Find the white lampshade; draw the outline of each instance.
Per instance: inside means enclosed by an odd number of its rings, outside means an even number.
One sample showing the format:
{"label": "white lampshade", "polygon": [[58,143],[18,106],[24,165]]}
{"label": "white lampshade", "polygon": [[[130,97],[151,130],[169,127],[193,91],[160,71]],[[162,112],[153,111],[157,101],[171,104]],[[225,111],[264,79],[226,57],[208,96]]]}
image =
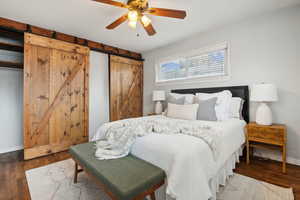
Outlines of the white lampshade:
{"label": "white lampshade", "polygon": [[271,84],[257,84],[252,86],[251,95],[251,101],[258,102],[274,102],[278,100],[278,98],[277,89],[275,85]]}
{"label": "white lampshade", "polygon": [[164,101],[165,99],[165,91],[159,90],[155,90],[157,91],[153,91],[153,101]]}

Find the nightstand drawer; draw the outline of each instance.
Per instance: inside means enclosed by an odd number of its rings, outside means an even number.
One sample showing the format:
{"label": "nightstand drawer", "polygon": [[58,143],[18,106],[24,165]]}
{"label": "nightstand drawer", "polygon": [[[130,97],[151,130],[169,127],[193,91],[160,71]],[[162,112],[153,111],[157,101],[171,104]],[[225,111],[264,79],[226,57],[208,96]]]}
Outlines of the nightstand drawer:
{"label": "nightstand drawer", "polygon": [[255,141],[272,143],[277,144],[284,144],[285,138],[284,130],[275,128],[265,127],[250,126],[249,128],[248,126],[248,138],[251,140]]}

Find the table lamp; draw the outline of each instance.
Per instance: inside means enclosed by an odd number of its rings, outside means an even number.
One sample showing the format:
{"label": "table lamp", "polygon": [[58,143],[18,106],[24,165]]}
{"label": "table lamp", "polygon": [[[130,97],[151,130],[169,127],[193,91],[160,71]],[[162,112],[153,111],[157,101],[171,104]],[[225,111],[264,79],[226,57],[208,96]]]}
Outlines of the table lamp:
{"label": "table lamp", "polygon": [[275,85],[271,84],[266,84],[262,83],[264,84],[257,84],[252,86],[251,95],[251,96],[250,100],[254,102],[260,102],[260,104],[256,112],[256,123],[262,125],[271,125],[272,123],[272,112],[270,108],[267,103],[270,102],[274,102],[278,100],[278,98],[277,89]]}
{"label": "table lamp", "polygon": [[159,90],[155,90],[157,91],[153,91],[153,101],[156,102],[155,107],[155,114],[161,114],[163,110],[161,101],[164,101],[165,99],[165,91]]}

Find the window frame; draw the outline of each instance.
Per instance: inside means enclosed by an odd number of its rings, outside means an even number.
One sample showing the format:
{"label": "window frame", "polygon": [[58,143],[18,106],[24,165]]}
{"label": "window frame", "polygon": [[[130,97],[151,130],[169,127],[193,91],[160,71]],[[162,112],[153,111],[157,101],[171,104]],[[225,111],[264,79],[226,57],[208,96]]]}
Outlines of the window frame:
{"label": "window frame", "polygon": [[[228,43],[226,42],[221,42],[223,43],[218,43],[214,45],[212,45],[206,46],[201,48],[186,52],[187,53],[174,54],[174,55],[162,58],[156,60],[155,69],[155,84],[159,85],[172,84],[178,84],[201,82],[202,82],[225,81],[230,80],[231,69],[230,64],[230,48]],[[212,74],[213,75],[194,76],[179,78],[172,79],[166,80],[158,80],[160,67],[163,64],[168,62],[181,60],[184,59],[191,57],[199,56],[203,54],[219,50],[221,50],[222,49],[226,49],[225,62],[225,73],[221,75],[220,74],[216,75]]]}

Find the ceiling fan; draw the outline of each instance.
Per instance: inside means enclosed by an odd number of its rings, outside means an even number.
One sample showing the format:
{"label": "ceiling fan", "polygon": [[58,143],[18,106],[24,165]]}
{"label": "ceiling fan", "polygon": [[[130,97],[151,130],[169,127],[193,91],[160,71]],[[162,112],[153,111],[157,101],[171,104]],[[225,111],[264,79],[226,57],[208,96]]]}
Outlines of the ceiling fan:
{"label": "ceiling fan", "polygon": [[153,35],[157,33],[152,25],[150,18],[145,15],[148,14],[158,16],[169,17],[173,18],[184,19],[186,16],[186,11],[161,8],[150,8],[149,5],[148,0],[128,0],[127,4],[121,2],[110,0],[92,0],[94,1],[114,6],[128,9],[128,12],[106,27],[108,29],[113,29],[115,28],[124,22],[128,20],[128,25],[132,28],[136,28],[137,22],[141,22],[141,23],[148,34],[148,35],[152,36]]}

